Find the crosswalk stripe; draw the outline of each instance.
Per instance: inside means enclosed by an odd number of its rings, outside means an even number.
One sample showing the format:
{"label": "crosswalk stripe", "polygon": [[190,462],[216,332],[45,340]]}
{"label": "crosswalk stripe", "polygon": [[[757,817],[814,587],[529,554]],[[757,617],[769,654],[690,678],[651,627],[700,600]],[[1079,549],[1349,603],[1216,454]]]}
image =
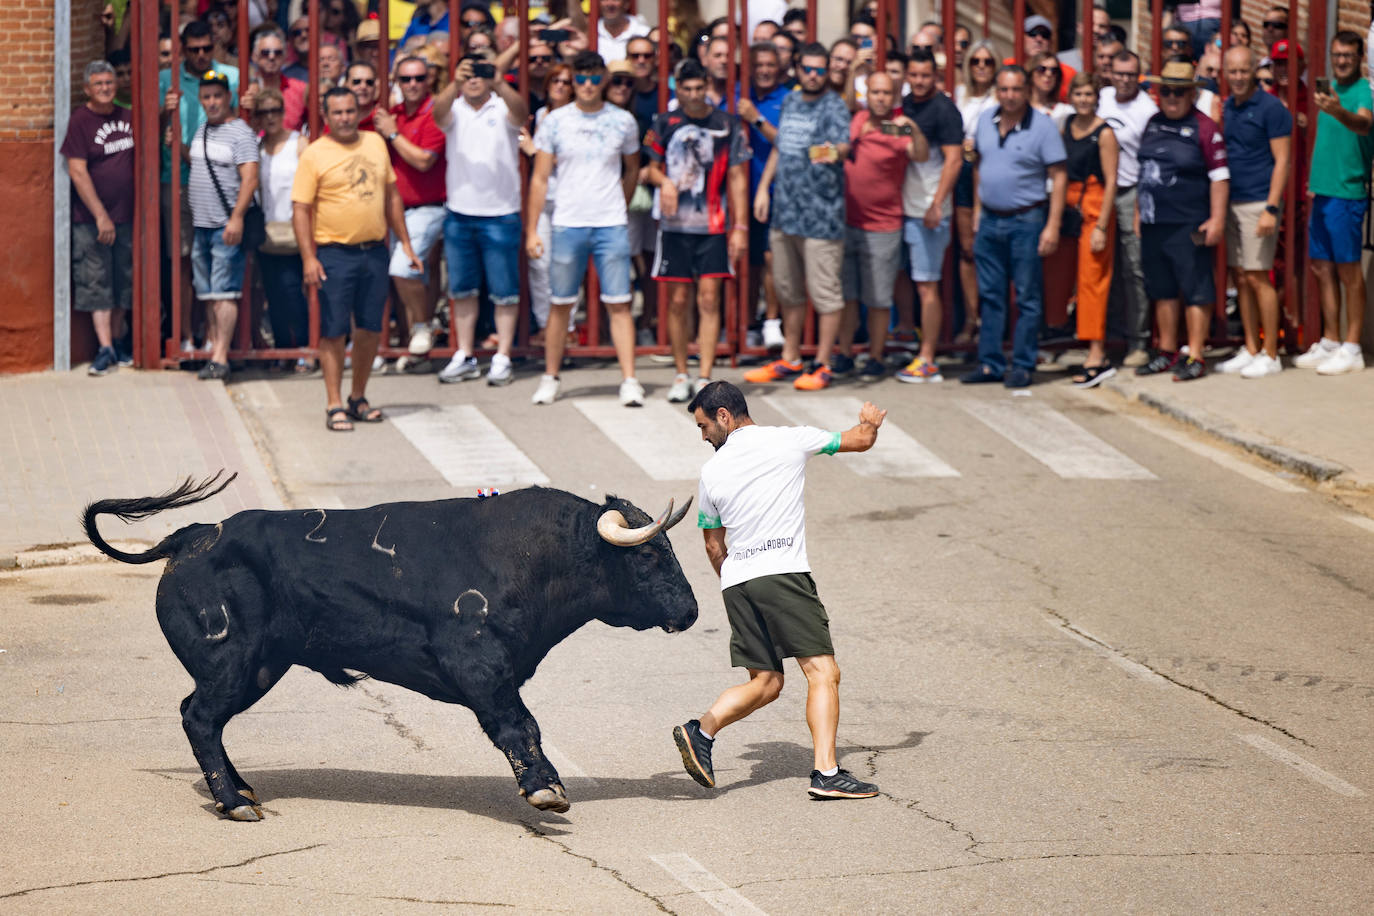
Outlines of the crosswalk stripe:
{"label": "crosswalk stripe", "polygon": [[994,401],[970,400],[961,404],[965,411],[1048,467],[1063,479],[1109,479],[1148,480],[1157,479],[1154,474],[1046,404],[1035,401]]}
{"label": "crosswalk stripe", "polygon": [[[961,477],[960,473],[929,450],[891,421],[884,421],[877,442],[869,451],[846,456],[845,466],[861,476],[882,477]],[[834,431],[848,430],[857,423],[862,401],[854,397],[817,399],[813,396],[786,396],[770,395],[764,397],[764,401],[792,422]]]}
{"label": "crosswalk stripe", "polygon": [[1288,493],[1305,493],[1305,489],[1278,477],[1271,471],[1267,471],[1213,447],[1194,441],[1186,432],[1168,426],[1161,422],[1136,416],[1126,415],[1124,419],[1186,450],[1203,457],[1219,465],[1276,491]]}
{"label": "crosswalk stripe", "polygon": [[698,479],[701,467],[712,453],[710,446],[701,440],[699,432],[681,405],[655,400],[647,401],[641,408],[626,408],[614,400],[592,398],[573,400],[573,404],[586,418],[622,450],[652,479],[665,481]]}
{"label": "crosswalk stripe", "polygon": [[549,479],[505,434],[476,407],[471,405],[453,405],[392,416],[392,423],[453,487],[460,489],[491,486],[506,487],[548,483]]}

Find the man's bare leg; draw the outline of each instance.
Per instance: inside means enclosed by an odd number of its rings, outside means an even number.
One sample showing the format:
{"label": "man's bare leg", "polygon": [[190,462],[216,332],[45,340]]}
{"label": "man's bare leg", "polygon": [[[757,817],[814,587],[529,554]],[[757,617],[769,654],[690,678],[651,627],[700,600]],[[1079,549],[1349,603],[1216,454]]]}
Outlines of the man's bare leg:
{"label": "man's bare leg", "polygon": [[429,324],[433,317],[432,301],[423,279],[392,277],[398,297],[402,304],[407,325],[412,330],[418,326]]}
{"label": "man's bare leg", "polygon": [[[1361,262],[1337,264],[1337,272],[1345,294],[1346,316],[1346,333],[1344,339],[1346,343],[1360,344],[1361,339],[1365,307],[1366,287]],[[1333,339],[1339,326],[1339,319],[1333,326]]]}
{"label": "man's bare leg", "polygon": [[238,300],[229,299],[207,302],[208,327],[212,328],[213,345],[210,358],[213,363],[228,364],[228,352],[233,336],[238,314]]}
{"label": "man's bare leg", "polygon": [[624,379],[635,378],[635,320],[633,316],[630,302],[610,303],[603,301],[602,306],[609,315],[610,332],[618,363]]}
{"label": "man's bare leg", "polygon": [[781,314],[784,342],[781,358],[789,363],[795,363],[801,361],[801,344],[804,330],[805,318],[805,310],[804,303],[793,304],[781,304]]}
{"label": "man's bare leg", "polygon": [[476,296],[450,300],[452,333],[456,348],[471,357],[475,346],[475,335],[479,314],[479,305]]}
{"label": "man's bare leg", "polygon": [[712,738],[724,727],[742,719],[777,699],[783,687],[784,676],[781,672],[749,668],[750,680],[746,683],[729,688],[721,694],[699,721],[702,732]]}
{"label": "man's bare leg", "polygon": [[668,284],[668,322],[669,340],[677,374],[686,374],[688,370],[689,330],[687,313],[691,303],[692,283],[672,282]]}
{"label": "man's bare leg", "polygon": [[921,306],[921,341],[919,355],[924,361],[933,364],[935,360],[935,353],[940,334],[943,315],[943,304],[940,299],[938,282],[919,282],[916,284]]}
{"label": "man's bare leg", "polygon": [[721,297],[722,281],[717,278],[702,278],[697,285],[698,341],[699,351],[699,378],[710,378],[714,363],[717,343],[719,339],[721,327]]}
{"label": "man's bare leg", "polygon": [[824,772],[836,768],[836,742],[839,714],[839,695],[840,671],[834,657],[830,655],[799,657],[798,662],[808,680],[808,690],[806,706],[807,723],[812,735],[814,751],[814,769]]}
{"label": "man's bare leg", "polygon": [[332,338],[320,338],[319,343],[319,361],[326,390],[327,408],[344,407],[341,389],[345,346],[345,338],[341,336]]}
{"label": "man's bare leg", "polygon": [[565,350],[570,318],[574,303],[566,304],[551,304],[547,323],[544,330],[545,350],[545,374],[557,377]]}
{"label": "man's bare leg", "polygon": [[112,313],[118,310],[110,309],[91,311],[93,328],[100,348],[112,348],[113,344],[112,322]]}
{"label": "man's bare leg", "polygon": [[355,329],[353,337],[353,354],[351,376],[351,399],[357,400],[365,397],[366,386],[371,374],[373,361],[379,346],[380,332]]}
{"label": "man's bare leg", "polygon": [[[1262,348],[1272,358],[1277,358],[1279,326],[1279,303],[1276,288],[1271,284],[1267,271],[1246,271],[1241,290],[1248,289],[1253,300],[1255,312],[1258,318],[1258,327],[1263,329],[1263,341],[1256,340],[1253,352],[1258,352]],[[1253,333],[1247,320],[1245,332],[1248,347]]]}

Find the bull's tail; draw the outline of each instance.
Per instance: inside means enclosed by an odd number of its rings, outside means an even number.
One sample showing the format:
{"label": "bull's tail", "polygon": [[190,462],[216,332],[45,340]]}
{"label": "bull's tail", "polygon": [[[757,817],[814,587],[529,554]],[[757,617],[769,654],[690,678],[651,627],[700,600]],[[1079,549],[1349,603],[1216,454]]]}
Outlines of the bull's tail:
{"label": "bull's tail", "polygon": [[95,501],[87,505],[82,514],[85,533],[97,549],[116,560],[131,564],[149,563],[172,556],[179,541],[175,533],[147,551],[139,554],[126,553],[109,545],[98,532],[96,517],[103,514],[113,515],[128,523],[144,519],[166,510],[184,507],[212,498],[226,488],[237,476],[236,471],[221,482],[223,468],[214,475],[198,483],[188,477],[179,486],[160,496],[129,499],[108,499]]}

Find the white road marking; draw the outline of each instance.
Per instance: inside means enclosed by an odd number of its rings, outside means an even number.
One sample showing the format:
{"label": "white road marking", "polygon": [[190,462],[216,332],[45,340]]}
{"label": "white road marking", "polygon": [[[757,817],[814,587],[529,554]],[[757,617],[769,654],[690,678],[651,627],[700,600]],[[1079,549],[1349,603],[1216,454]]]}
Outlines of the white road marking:
{"label": "white road marking", "polygon": [[1312,780],[1339,794],[1349,797],[1361,797],[1365,795],[1362,790],[1317,766],[1304,758],[1289,751],[1259,734],[1244,734],[1237,737],[1261,752],[1290,767]]}
{"label": "white road marking", "polygon": [[391,422],[453,487],[460,489],[491,486],[504,487],[549,483],[549,478],[493,423],[473,405],[456,405],[393,416]]}
{"label": "white road marking", "polygon": [[585,780],[592,785],[599,785],[596,779],[591,777],[574,762],[557,748],[546,741],[541,741],[541,747],[545,756],[554,766],[562,777],[575,777]]}
{"label": "white road marking", "polygon": [[[845,466],[861,476],[882,477],[961,477],[960,473],[922,445],[894,423],[888,421],[883,424],[876,444],[870,451],[846,455]],[[857,423],[862,402],[853,396],[819,400],[812,396],[788,396],[768,395],[763,400],[792,422],[834,431],[848,430]]]}
{"label": "white road marking", "polygon": [[1157,436],[1175,444],[1184,449],[1207,459],[1218,465],[1274,490],[1287,493],[1302,493],[1306,491],[1301,487],[1283,480],[1274,474],[1221,450],[1196,441],[1183,431],[1149,419],[1127,415],[1125,419]]}
{"label": "white road marking", "polygon": [[1132,678],[1160,687],[1173,686],[1170,681],[1151,670],[1147,667],[1122,655],[1101,640],[1080,628],[1070,627],[1062,621],[1051,616],[1044,616],[1043,619],[1060,634],[1067,636],[1123,670]]}
{"label": "white road marking", "polygon": [[961,405],[965,411],[1054,471],[1060,478],[1081,479],[1155,480],[1156,476],[1107,443],[1040,401],[980,401],[968,400]]}
{"label": "white road marking", "polygon": [[593,424],[637,464],[651,479],[665,481],[698,480],[701,467],[713,452],[681,405],[657,399],[646,401],[642,408],[628,408],[611,398],[574,399],[573,404]]}
{"label": "white road marking", "polygon": [[1368,531],[1374,532],[1374,519],[1359,515],[1343,515],[1342,518],[1349,523]]}
{"label": "white road marking", "polygon": [[652,860],[714,909],[722,914],[752,914],[763,916],[764,911],[735,891],[724,884],[720,879],[683,852],[649,856]]}

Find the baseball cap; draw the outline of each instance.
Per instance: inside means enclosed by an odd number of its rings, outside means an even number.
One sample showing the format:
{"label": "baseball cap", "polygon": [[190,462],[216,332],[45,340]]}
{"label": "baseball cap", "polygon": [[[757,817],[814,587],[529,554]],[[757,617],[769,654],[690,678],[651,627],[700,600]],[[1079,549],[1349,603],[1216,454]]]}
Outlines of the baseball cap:
{"label": "baseball cap", "polygon": [[227,92],[229,89],[229,81],[227,76],[215,70],[207,70],[200,76],[199,83],[199,87],[214,86],[222,86]]}
{"label": "baseball cap", "polygon": [[374,19],[367,19],[359,23],[356,29],[355,38],[355,42],[376,41],[380,41],[380,27],[378,21]]}
{"label": "baseball cap", "polygon": [[1045,17],[1037,14],[1027,17],[1024,22],[1023,29],[1023,33],[1029,33],[1035,28],[1042,27],[1048,30],[1053,34],[1053,24]]}
{"label": "baseball cap", "polygon": [[[1272,60],[1288,60],[1290,43],[1289,39],[1281,39],[1275,42],[1271,50],[1270,56]],[[1297,58],[1301,63],[1304,59],[1304,54],[1300,45],[1293,41],[1292,46],[1296,53]]]}

